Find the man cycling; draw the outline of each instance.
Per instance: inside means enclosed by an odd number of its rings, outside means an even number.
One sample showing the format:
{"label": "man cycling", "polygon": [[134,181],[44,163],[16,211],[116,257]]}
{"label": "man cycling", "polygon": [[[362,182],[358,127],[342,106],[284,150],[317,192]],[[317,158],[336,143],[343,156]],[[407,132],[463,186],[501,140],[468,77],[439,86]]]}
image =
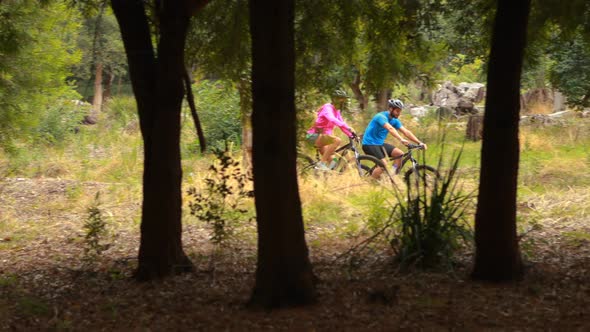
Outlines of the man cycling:
{"label": "man cycling", "polygon": [[[401,166],[403,151],[385,142],[388,133],[399,140],[405,145],[409,144],[409,141],[403,138],[398,132],[399,131],[410,140],[422,146],[427,150],[427,146],[422,142],[409,130],[404,127],[399,119],[401,113],[404,106],[403,102],[398,99],[388,99],[388,110],[379,113],[374,116],[368,125],[363,135],[362,146],[363,151],[367,154],[382,160],[383,164],[387,166],[387,156],[395,157],[393,168],[395,175]],[[379,166],[372,172],[372,177],[378,179],[383,171]]]}
{"label": "man cycling", "polygon": [[306,139],[314,144],[319,150],[322,156],[316,168],[323,170],[328,170],[335,166],[330,164],[334,152],[342,142],[340,138],[332,134],[333,128],[336,126],[340,128],[344,134],[352,138],[356,136],[352,128],[346,124],[341,115],[341,111],[348,98],[347,93],[343,90],[338,89],[333,92],[332,96],[332,103],[326,103],[317,110],[317,117],[313,126],[307,132]]}

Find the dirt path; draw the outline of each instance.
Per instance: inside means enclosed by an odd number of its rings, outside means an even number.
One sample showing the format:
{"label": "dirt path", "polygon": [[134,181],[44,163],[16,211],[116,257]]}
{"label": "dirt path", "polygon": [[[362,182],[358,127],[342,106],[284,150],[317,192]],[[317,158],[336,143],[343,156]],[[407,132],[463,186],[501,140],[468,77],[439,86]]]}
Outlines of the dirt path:
{"label": "dirt path", "polygon": [[[135,330],[394,330],[590,330],[590,220],[586,208],[589,194],[580,190],[564,197],[546,195],[520,204],[519,214],[530,216],[538,214],[539,224],[521,242],[528,268],[525,279],[517,283],[502,285],[472,282],[468,278],[470,253],[461,257],[454,273],[418,272],[401,273],[390,263],[387,250],[376,251],[359,266],[351,265],[345,260],[334,262],[334,257],[348,248],[349,243],[327,242],[311,248],[315,272],[319,277],[320,302],[315,306],[267,312],[253,312],[243,308],[253,285],[255,249],[251,242],[246,242],[212,257],[206,231],[193,222],[185,222],[183,242],[187,252],[197,267],[196,272],[154,283],[140,284],[131,281],[138,243],[137,218],[139,209],[137,188],[128,188],[121,184],[87,183],[53,179],[5,179],[0,184],[0,330],[22,331],[56,329],[120,331]],[[84,267],[81,260],[83,253],[82,226],[88,207],[97,191],[104,195],[106,216],[112,222],[117,235],[109,240],[111,246],[94,266]]]}

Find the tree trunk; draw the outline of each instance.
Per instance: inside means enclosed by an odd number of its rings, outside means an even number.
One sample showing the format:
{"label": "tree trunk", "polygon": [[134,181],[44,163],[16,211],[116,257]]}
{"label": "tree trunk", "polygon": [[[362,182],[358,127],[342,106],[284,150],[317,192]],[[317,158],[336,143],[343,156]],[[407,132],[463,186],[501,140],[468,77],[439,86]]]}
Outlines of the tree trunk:
{"label": "tree trunk", "polygon": [[467,127],[466,132],[466,138],[471,140],[474,141],[478,141],[482,139],[483,123],[483,116],[481,115],[471,115],[468,119]]}
{"label": "tree trunk", "polygon": [[108,71],[107,70],[106,77],[104,86],[103,101],[103,102],[108,100],[111,98],[112,94],[112,89],[115,77],[115,76],[112,72]]}
{"label": "tree trunk", "polygon": [[376,100],[377,100],[377,109],[378,111],[382,111],[387,109],[387,102],[388,100],[391,96],[391,90],[389,89],[383,89],[378,92]]}
{"label": "tree trunk", "polygon": [[361,81],[361,77],[360,72],[357,72],[354,80],[350,85],[352,91],[359,104],[359,108],[363,111],[367,109],[368,107],[368,99],[363,93],[360,87]]}
{"label": "tree trunk", "polygon": [[95,66],[95,75],[94,88],[93,103],[92,111],[90,117],[96,122],[99,114],[102,109],[103,95],[103,87],[102,83],[103,77],[103,66],[102,62],[98,62]]}
{"label": "tree trunk", "polygon": [[519,154],[518,128],[519,124],[519,93],[523,56],[526,41],[527,23],[531,0],[499,0],[495,22],[490,55],[487,86],[488,90],[485,108],[479,193],[475,225],[476,256],[472,277],[479,280],[500,281],[514,280],[521,277],[523,270],[516,230],[516,201]]}
{"label": "tree trunk", "polygon": [[251,85],[248,80],[240,79],[238,84],[238,88],[240,99],[240,109],[242,129],[242,140],[243,160],[242,164],[245,170],[247,171],[251,170],[252,164],[252,151],[253,147],[252,140],[252,132],[251,117],[252,113],[251,108],[252,102],[251,89]]}
{"label": "tree trunk", "polygon": [[[250,305],[273,308],[313,303],[316,299],[315,281],[305,240],[300,199],[298,191],[296,168],[296,121],[294,101],[294,38],[293,31],[294,0],[270,2],[259,0],[250,0],[250,26],[252,38],[253,153],[255,198],[257,217],[258,243],[258,258],[255,284],[250,301]],[[282,128],[277,131],[277,124]]]}
{"label": "tree trunk", "polygon": [[158,57],[156,62],[152,45],[150,32],[143,2],[124,0],[111,0],[112,7],[119,23],[128,60],[131,80],[137,103],[144,146],[143,202],[142,207],[141,235],[138,266],[135,276],[138,280],[149,280],[166,276],[172,273],[192,270],[192,265],[182,249],[181,232],[181,192],[180,137],[180,112],[183,93],[182,79],[184,72],[184,44],[189,18],[180,5],[174,6],[167,2],[160,14]]}

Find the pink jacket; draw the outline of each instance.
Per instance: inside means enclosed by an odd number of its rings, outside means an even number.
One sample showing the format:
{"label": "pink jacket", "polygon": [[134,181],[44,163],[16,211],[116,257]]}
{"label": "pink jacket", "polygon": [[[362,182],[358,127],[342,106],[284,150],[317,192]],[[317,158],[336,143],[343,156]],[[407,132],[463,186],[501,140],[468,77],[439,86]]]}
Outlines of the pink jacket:
{"label": "pink jacket", "polygon": [[341,115],[341,112],[335,108],[332,104],[328,103],[321,107],[318,111],[317,117],[315,123],[306,133],[311,134],[315,133],[322,134],[331,135],[334,127],[337,126],[348,136],[351,137],[352,135],[348,125],[344,121]]}

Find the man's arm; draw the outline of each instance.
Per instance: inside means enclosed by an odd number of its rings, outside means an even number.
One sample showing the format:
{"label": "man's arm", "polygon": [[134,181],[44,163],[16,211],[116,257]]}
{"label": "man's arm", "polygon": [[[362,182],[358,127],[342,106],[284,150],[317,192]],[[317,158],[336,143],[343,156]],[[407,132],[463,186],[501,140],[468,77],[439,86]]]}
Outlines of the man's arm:
{"label": "man's arm", "polygon": [[[402,144],[407,145],[409,142],[401,136],[395,128],[388,123],[384,123],[383,127],[388,130],[391,135],[398,139]],[[403,127],[399,129],[404,129]]]}
{"label": "man's arm", "polygon": [[408,138],[412,141],[420,145],[424,145],[425,149],[427,149],[427,145],[422,142],[409,130],[404,127],[402,127],[398,130],[400,131]]}

